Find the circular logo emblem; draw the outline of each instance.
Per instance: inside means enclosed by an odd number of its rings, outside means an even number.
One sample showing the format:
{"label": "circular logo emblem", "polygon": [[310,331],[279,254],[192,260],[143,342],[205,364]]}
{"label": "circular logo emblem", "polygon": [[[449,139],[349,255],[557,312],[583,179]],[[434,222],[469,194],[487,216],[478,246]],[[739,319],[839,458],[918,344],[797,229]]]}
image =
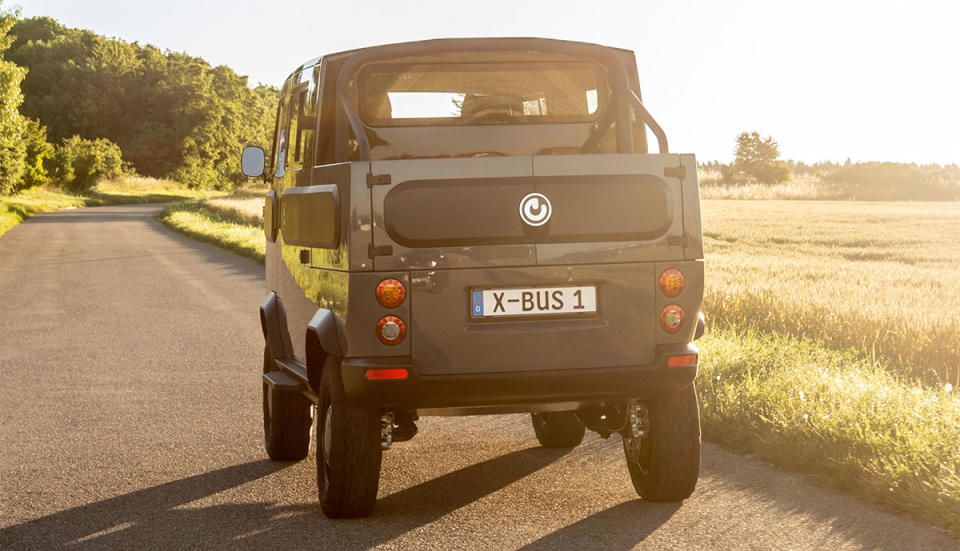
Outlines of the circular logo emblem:
{"label": "circular logo emblem", "polygon": [[537,227],[546,224],[550,219],[552,212],[552,206],[548,198],[544,195],[540,193],[528,193],[521,201],[519,207],[520,215],[523,221],[530,226]]}

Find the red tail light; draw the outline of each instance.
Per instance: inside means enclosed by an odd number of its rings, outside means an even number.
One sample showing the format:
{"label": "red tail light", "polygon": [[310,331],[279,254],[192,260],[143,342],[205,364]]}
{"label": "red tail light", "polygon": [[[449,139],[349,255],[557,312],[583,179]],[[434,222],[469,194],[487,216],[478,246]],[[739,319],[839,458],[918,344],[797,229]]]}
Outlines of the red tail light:
{"label": "red tail light", "polygon": [[370,369],[366,370],[366,378],[370,380],[390,380],[405,379],[409,376],[407,370],[403,368],[385,368],[381,369]]}
{"label": "red tail light", "polygon": [[404,302],[406,293],[404,285],[397,279],[390,278],[384,280],[379,283],[376,289],[376,296],[377,300],[383,307],[392,309],[398,307]]}
{"label": "red tail light", "polygon": [[404,339],[406,332],[405,324],[403,320],[395,316],[385,316],[377,322],[376,331],[378,339],[385,345],[397,345]]}
{"label": "red tail light", "polygon": [[671,334],[676,333],[682,328],[684,319],[684,312],[682,308],[675,304],[670,304],[661,311],[659,318],[661,328],[666,332]]}
{"label": "red tail light", "polygon": [[680,270],[673,268],[668,268],[660,275],[659,282],[659,287],[662,294],[668,297],[673,298],[679,296],[683,291],[685,284],[685,278]]}
{"label": "red tail light", "polygon": [[670,367],[682,367],[697,366],[698,357],[697,354],[685,354],[687,355],[671,356],[667,358],[667,365]]}

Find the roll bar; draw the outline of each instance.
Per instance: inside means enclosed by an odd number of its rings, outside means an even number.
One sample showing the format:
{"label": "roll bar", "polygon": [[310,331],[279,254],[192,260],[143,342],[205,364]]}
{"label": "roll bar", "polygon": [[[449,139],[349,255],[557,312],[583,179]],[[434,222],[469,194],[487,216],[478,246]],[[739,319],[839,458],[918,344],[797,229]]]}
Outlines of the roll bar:
{"label": "roll bar", "polygon": [[[534,50],[592,57],[612,70],[612,80],[613,96],[616,100],[617,149],[619,153],[633,153],[633,139],[631,109],[635,109],[641,119],[650,127],[657,139],[660,153],[668,153],[667,139],[663,130],[643,105],[641,100],[631,88],[626,68],[621,60],[608,48],[593,44],[547,39],[523,38],[504,38],[500,39],[440,39],[372,47],[354,53],[345,61],[337,76],[336,95],[346,117],[336,117],[336,137],[346,136],[346,123],[356,136],[361,160],[370,160],[370,143],[350,94],[350,80],[361,65],[367,62],[388,57],[400,57],[445,52]],[[346,161],[345,140],[336,139],[335,159],[339,162]]]}

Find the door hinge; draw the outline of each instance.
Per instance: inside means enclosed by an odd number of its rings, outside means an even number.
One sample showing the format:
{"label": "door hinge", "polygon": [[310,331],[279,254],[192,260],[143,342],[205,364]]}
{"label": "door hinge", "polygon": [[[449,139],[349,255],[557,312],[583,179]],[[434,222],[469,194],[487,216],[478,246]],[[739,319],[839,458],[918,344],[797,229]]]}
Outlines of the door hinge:
{"label": "door hinge", "polygon": [[378,185],[391,185],[391,177],[389,174],[377,175],[367,173],[367,187],[372,188]]}
{"label": "door hinge", "polygon": [[667,177],[685,178],[686,174],[685,165],[680,165],[675,167],[664,167],[664,176]]}
{"label": "door hinge", "polygon": [[373,258],[379,256],[391,256],[393,252],[392,246],[387,245],[385,246],[376,246],[371,243],[368,247],[368,257],[372,259]]}

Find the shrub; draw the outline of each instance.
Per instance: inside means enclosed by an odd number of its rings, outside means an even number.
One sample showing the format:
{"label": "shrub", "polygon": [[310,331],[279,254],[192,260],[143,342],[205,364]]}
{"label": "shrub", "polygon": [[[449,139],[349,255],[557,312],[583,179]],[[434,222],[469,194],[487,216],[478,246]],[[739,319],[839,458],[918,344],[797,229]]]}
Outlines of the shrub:
{"label": "shrub", "polygon": [[233,189],[233,182],[227,178],[210,162],[206,162],[198,156],[189,155],[184,158],[183,165],[174,173],[173,179],[180,182],[190,189],[214,189],[220,191],[229,191]]}
{"label": "shrub", "polygon": [[27,118],[23,138],[25,145],[25,170],[18,191],[40,186],[48,183],[50,179],[44,165],[47,159],[52,157],[54,150],[53,146],[46,140],[46,128],[37,121]]}
{"label": "shrub", "polygon": [[56,149],[46,166],[54,180],[68,190],[78,193],[86,192],[101,179],[119,176],[122,172],[123,162],[119,146],[104,138],[89,140],[75,136],[65,139]]}

